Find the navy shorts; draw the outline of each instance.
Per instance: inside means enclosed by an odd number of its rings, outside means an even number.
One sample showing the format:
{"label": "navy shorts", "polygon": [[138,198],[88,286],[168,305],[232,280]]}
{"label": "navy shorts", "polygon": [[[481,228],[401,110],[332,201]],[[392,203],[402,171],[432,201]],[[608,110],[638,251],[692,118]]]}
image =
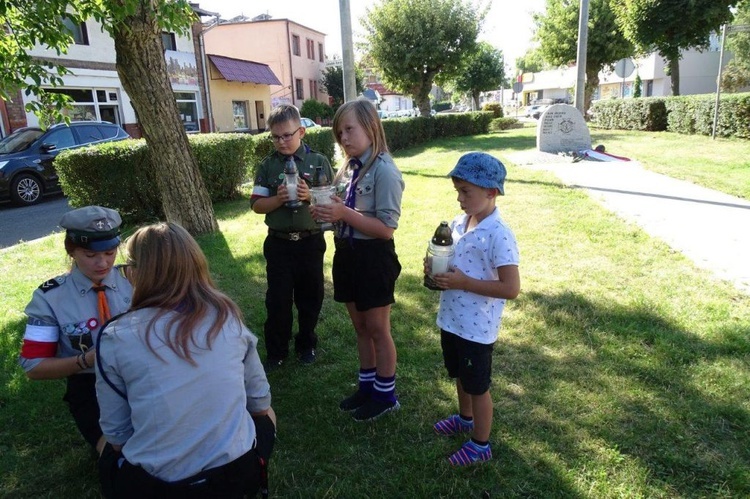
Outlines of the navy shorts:
{"label": "navy shorts", "polygon": [[470,395],[481,395],[488,391],[491,383],[492,357],[494,344],[483,344],[467,340],[449,332],[441,330],[441,345],[443,354],[444,364],[448,372],[449,377],[460,379],[464,392]]}
{"label": "navy shorts", "polygon": [[334,288],[334,301],[345,303],[354,302],[357,311],[361,312],[374,308],[386,306],[395,303],[394,291],[396,281],[402,269],[396,253],[393,239],[388,240],[378,239],[361,239],[335,238],[335,244],[336,250],[334,255],[332,272]]}

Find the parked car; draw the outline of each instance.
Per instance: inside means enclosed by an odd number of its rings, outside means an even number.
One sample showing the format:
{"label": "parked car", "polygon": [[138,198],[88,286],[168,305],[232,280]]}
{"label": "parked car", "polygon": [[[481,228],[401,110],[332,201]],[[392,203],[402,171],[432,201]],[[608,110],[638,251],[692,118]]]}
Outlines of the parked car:
{"label": "parked car", "polygon": [[306,128],[318,127],[319,125],[312,120],[312,119],[304,117],[301,117],[300,121],[302,126]]}
{"label": "parked car", "polygon": [[535,106],[535,108],[531,114],[531,117],[535,119],[539,119],[544,112],[551,106],[548,105],[538,105],[540,106]]}
{"label": "parked car", "polygon": [[61,191],[61,189],[53,163],[55,158],[60,151],[101,143],[121,140],[131,138],[119,125],[105,122],[81,121],[71,122],[69,126],[63,123],[54,125],[45,130],[38,127],[26,127],[17,130],[0,141],[0,200],[9,200],[19,205],[30,205],[39,202],[43,195]]}
{"label": "parked car", "polygon": [[525,116],[528,117],[533,117],[533,115],[536,111],[536,110],[542,106],[538,105],[532,105],[526,107]]}
{"label": "parked car", "polygon": [[378,115],[381,120],[383,119],[387,119],[389,116],[389,112],[385,110],[382,110],[378,109],[377,112]]}

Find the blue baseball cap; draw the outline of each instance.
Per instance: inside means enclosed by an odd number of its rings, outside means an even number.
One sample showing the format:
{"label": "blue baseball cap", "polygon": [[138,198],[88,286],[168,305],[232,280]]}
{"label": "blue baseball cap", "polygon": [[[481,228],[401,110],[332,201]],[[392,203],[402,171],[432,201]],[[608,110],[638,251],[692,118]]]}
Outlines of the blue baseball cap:
{"label": "blue baseball cap", "polygon": [[483,188],[493,188],[497,189],[500,195],[504,195],[504,182],[507,174],[505,166],[496,158],[488,154],[481,152],[470,152],[461,156],[456,165],[447,176],[463,180]]}
{"label": "blue baseball cap", "polygon": [[120,232],[121,218],[118,212],[112,209],[99,206],[87,206],[70,211],[64,214],[59,224],[62,228],[66,228],[66,238],[78,246],[95,252],[108,251],[120,245]]}

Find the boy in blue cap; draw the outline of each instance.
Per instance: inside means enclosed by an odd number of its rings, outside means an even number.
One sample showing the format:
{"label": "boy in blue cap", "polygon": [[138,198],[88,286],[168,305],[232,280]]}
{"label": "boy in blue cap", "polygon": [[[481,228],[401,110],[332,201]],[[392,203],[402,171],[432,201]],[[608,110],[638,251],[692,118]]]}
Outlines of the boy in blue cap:
{"label": "boy in blue cap", "polygon": [[450,223],[456,252],[448,272],[433,275],[434,282],[442,289],[437,324],[441,330],[441,341],[444,363],[450,377],[456,380],[459,408],[459,412],[435,424],[434,431],[440,435],[471,434],[471,438],[448,459],[453,466],[463,466],[492,459],[490,439],[493,409],[490,388],[493,345],[497,339],[503,310],[506,300],[516,298],[520,290],[519,254],[514,234],[501,218],[495,203],[496,197],[504,194],[505,166],[487,153],[471,152],[463,155],[450,173],[463,213]]}

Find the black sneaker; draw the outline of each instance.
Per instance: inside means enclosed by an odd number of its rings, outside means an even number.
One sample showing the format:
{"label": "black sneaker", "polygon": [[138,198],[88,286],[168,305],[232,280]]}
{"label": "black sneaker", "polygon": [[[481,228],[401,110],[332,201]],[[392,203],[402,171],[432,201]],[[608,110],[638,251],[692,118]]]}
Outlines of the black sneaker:
{"label": "black sneaker", "polygon": [[353,412],[353,419],[359,422],[372,421],[389,412],[400,409],[400,405],[398,401],[388,402],[376,400],[371,398],[363,405]]}
{"label": "black sneaker", "polygon": [[268,358],[264,364],[264,369],[267,374],[278,369],[283,365],[284,361],[283,359],[278,359]]}
{"label": "black sneaker", "polygon": [[365,405],[366,402],[370,400],[370,396],[358,390],[355,393],[341,401],[339,406],[342,411],[349,412],[354,411]]}
{"label": "black sneaker", "polygon": [[300,363],[308,365],[313,364],[316,360],[316,353],[314,349],[310,349],[305,351],[299,355],[299,359]]}

